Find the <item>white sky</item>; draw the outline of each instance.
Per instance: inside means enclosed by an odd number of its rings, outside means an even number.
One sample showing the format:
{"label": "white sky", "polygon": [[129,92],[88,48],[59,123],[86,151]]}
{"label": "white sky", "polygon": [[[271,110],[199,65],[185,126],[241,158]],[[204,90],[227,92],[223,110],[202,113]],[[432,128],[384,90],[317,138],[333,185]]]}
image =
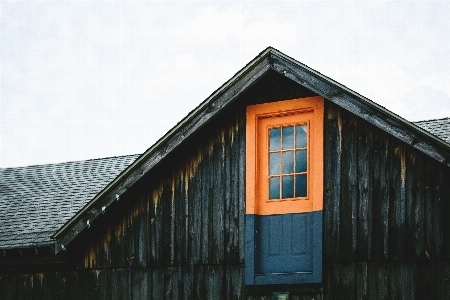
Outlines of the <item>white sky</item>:
{"label": "white sky", "polygon": [[222,84],[269,45],[412,121],[450,116],[450,2],[442,2],[278,2],[245,1],[239,2],[174,2],[67,1],[15,2],[0,1],[0,168],[142,153]]}

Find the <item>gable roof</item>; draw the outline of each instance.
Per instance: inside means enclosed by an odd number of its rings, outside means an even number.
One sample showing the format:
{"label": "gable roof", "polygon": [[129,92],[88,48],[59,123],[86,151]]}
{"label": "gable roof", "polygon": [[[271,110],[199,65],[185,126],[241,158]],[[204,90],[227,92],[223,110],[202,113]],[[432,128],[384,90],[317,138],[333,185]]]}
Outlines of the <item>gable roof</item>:
{"label": "gable roof", "polygon": [[2,212],[0,216],[0,249],[53,246],[54,242],[50,237],[65,223],[69,220],[102,189],[122,171],[138,157],[138,155],[124,156],[54,164],[30,166],[26,167],[0,169],[0,205]]}
{"label": "gable roof", "polygon": [[55,253],[57,253],[85,228],[88,220],[92,222],[101,212],[103,206],[107,207],[113,202],[185,140],[220,112],[264,76],[270,72],[276,72],[345,109],[441,162],[450,167],[450,144],[414,124],[409,122],[379,105],[299,62],[273,48],[269,47],[260,54],[210,96],[151,147],[140,156],[85,205],[53,235],[55,246]]}
{"label": "gable roof", "polygon": [[450,119],[448,116],[447,118],[428,120],[421,121],[415,122],[413,123],[430,133],[438,137],[444,141],[448,143],[450,143]]}

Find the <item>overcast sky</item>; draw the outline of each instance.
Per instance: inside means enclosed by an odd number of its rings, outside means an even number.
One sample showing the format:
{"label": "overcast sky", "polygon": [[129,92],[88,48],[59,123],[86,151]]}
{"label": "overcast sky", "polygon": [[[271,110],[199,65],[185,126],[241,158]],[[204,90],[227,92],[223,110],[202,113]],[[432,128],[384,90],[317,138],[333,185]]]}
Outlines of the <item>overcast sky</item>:
{"label": "overcast sky", "polygon": [[203,2],[179,2],[173,1],[153,2],[92,1],[12,2],[0,1],[0,168],[70,161],[119,155],[142,153],[215,90],[269,45],[275,48],[409,120],[416,120],[450,117],[450,2],[304,2],[217,1]]}

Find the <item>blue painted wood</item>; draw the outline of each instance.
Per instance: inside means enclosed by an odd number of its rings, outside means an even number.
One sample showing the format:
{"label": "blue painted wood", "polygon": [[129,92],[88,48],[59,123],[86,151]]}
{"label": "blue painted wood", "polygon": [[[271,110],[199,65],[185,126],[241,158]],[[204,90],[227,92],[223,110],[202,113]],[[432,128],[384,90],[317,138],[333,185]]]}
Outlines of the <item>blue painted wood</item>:
{"label": "blue painted wood", "polygon": [[255,285],[254,263],[255,243],[254,237],[255,233],[255,215],[251,214],[246,214],[245,217],[245,285]]}
{"label": "blue painted wood", "polygon": [[276,215],[268,216],[246,215],[246,285],[285,284],[318,283],[322,282],[322,211],[308,213]]}

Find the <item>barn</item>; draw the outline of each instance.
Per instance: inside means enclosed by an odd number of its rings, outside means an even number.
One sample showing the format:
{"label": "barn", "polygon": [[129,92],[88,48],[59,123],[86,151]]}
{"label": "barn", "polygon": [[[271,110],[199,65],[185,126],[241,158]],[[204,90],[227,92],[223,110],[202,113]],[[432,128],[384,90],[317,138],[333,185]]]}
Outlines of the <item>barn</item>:
{"label": "barn", "polygon": [[0,299],[450,299],[450,118],[411,123],[342,85],[273,48],[269,47],[252,60],[143,154],[0,170]]}

